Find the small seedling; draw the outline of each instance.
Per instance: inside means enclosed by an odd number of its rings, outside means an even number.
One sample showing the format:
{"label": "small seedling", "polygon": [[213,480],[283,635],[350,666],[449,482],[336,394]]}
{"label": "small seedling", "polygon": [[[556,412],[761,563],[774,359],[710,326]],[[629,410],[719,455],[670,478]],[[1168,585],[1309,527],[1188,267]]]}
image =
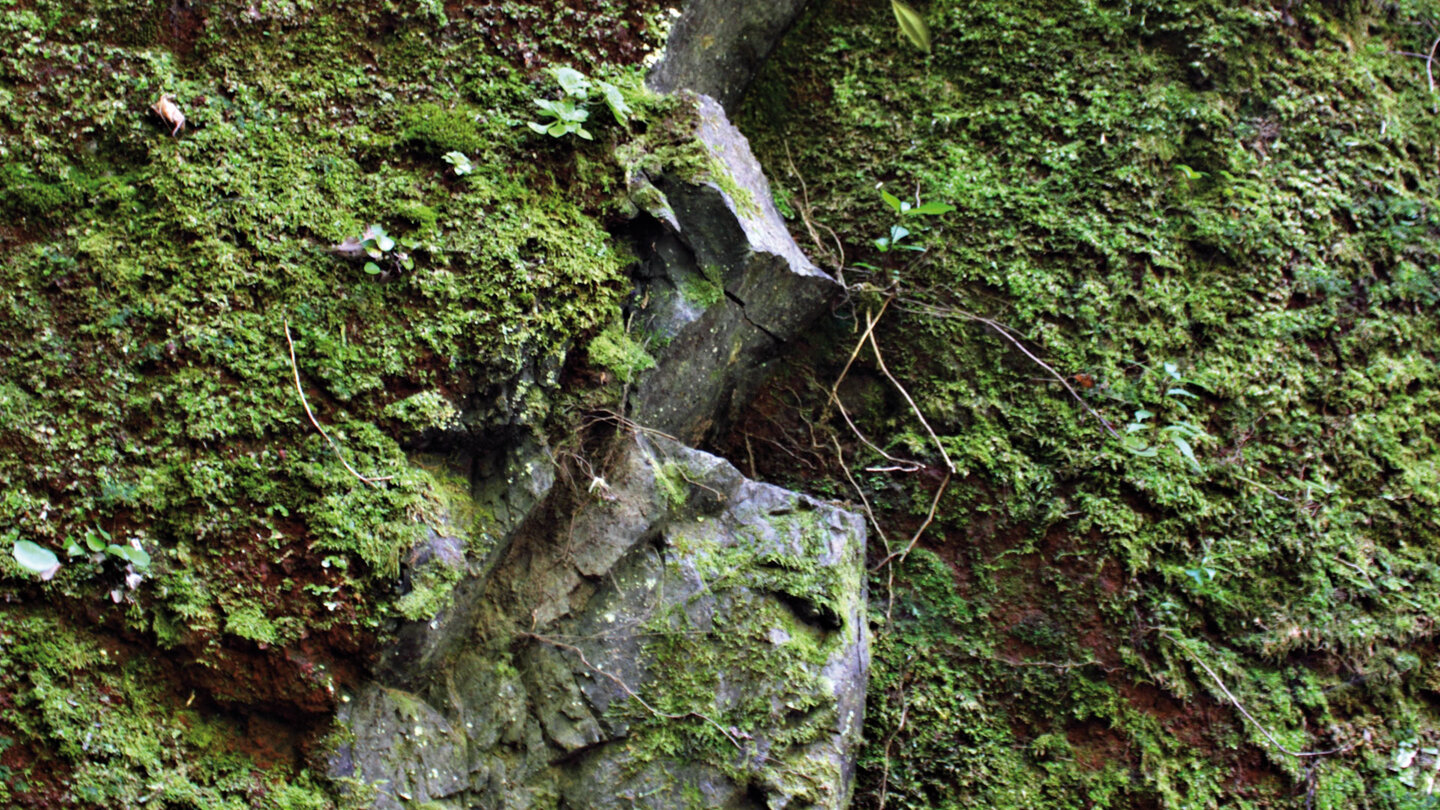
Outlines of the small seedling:
{"label": "small seedling", "polygon": [[464,176],[470,174],[474,168],[468,157],[464,153],[457,151],[451,151],[442,156],[444,160],[452,166],[454,171],[457,176]]}
{"label": "small seedling", "polygon": [[[1193,443],[1210,437],[1201,428],[1190,421],[1178,421],[1159,428],[1158,432],[1173,445],[1177,452],[1198,472],[1204,471],[1194,454]],[[1125,449],[1135,455],[1143,457],[1155,457],[1159,453],[1160,445],[1151,443],[1138,433],[1155,430],[1155,424],[1148,421],[1155,416],[1154,412],[1142,408],[1134,411],[1132,421],[1126,425]],[[1200,398],[1179,385],[1183,382],[1177,363],[1165,362],[1164,370],[1174,384],[1165,393],[1175,407],[1188,416],[1189,409],[1183,400]]]}
{"label": "small seedling", "polygon": [[589,104],[596,100],[595,95],[608,107],[616,121],[622,124],[627,122],[631,111],[619,89],[612,84],[604,81],[590,79],[580,72],[569,67],[561,67],[551,70],[564,96],[559,100],[536,99],[532,102],[541,112],[541,117],[553,120],[528,123],[535,132],[559,138],[572,133],[586,140],[593,140],[593,135],[583,127],[590,117]]}
{"label": "small seedling", "polygon": [[[881,194],[883,201],[898,215],[905,218],[942,215],[956,210],[955,206],[943,203],[933,202],[922,203],[918,200],[914,203],[903,201],[882,189]],[[873,242],[879,251],[883,253],[893,250],[908,250],[922,253],[927,248],[914,244],[901,244],[902,240],[915,234],[912,230],[899,224],[893,224],[887,237],[876,238]]]}
{"label": "small seedling", "polygon": [[[412,238],[393,239],[380,224],[371,224],[360,237],[348,237],[341,243],[330,248],[331,252],[352,261],[364,261],[364,272],[373,275],[387,275],[390,269],[412,271],[415,263],[409,252],[419,247],[419,240]],[[397,244],[407,250],[396,250]],[[391,267],[385,268],[381,263],[388,263]]]}

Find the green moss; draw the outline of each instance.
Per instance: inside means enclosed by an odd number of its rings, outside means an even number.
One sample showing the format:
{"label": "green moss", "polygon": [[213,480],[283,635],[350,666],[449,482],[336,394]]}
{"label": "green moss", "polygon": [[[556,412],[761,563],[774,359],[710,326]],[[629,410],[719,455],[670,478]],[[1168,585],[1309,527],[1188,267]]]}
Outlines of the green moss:
{"label": "green moss", "polygon": [[645,349],[643,345],[630,336],[617,312],[606,327],[589,342],[587,350],[590,361],[593,365],[610,370],[623,382],[633,382],[639,374],[654,367],[656,361]]}
{"label": "green moss", "polygon": [[[933,2],[923,8],[935,38],[931,56],[906,50],[883,3],[816,5],[767,66],[739,119],[782,196],[800,197],[803,177],[814,219],[844,240],[856,310],[878,312],[885,295],[896,294],[879,327],[879,346],[959,468],[925,537],[954,567],[910,556],[877,647],[859,805],[888,807],[1281,806],[1313,788],[1315,804],[1398,807],[1423,800],[1392,785],[1393,728],[1440,735],[1440,719],[1403,651],[1430,665],[1433,634],[1421,626],[1438,604],[1436,398],[1440,333],[1426,308],[1440,247],[1431,151],[1440,131],[1418,64],[1392,55],[1429,48],[1415,30],[1437,22],[1425,5],[1307,4],[1288,8],[1194,0],[1112,7],[1081,3]],[[864,473],[888,462],[863,450],[852,464],[895,541],[924,520],[939,484]],[[894,217],[873,190],[879,183],[900,198],[955,204],[921,239],[924,255],[869,250]],[[1371,742],[1309,774],[1257,734],[1184,650],[1190,644],[1226,677],[1228,688],[1290,746],[1323,750],[1370,738]],[[865,434],[889,438],[886,451],[944,464],[907,408],[856,409]],[[814,360],[821,369],[841,366],[855,342],[853,322],[835,324],[833,353]],[[1122,433],[1132,423],[1154,454],[1111,437],[1076,397]],[[1217,705],[1219,714],[1201,730],[1180,719]],[[1007,324],[1022,350],[972,314]],[[1171,436],[1192,437],[1193,465]],[[889,576],[872,581],[871,594],[888,594]],[[1055,368],[1073,394],[1024,352]],[[862,355],[853,374],[880,373]]]}
{"label": "green moss", "polygon": [[78,201],[79,195],[78,189],[71,183],[45,180],[40,178],[26,166],[11,163],[0,167],[0,195],[0,207],[18,216],[44,217],[58,213]]}
{"label": "green moss", "polygon": [[718,268],[706,267],[703,275],[685,278],[679,286],[679,291],[684,300],[696,306],[708,308],[724,300],[724,289]]}
{"label": "green moss", "polygon": [[484,115],[481,111],[469,108],[444,108],[432,103],[424,103],[405,111],[400,119],[400,133],[402,139],[436,152],[436,157],[451,150],[474,154],[487,146],[487,140],[476,122]]}
{"label": "green moss", "polygon": [[[303,770],[265,772],[231,744],[245,733],[231,721],[209,716],[190,705],[185,696],[166,692],[166,675],[147,658],[104,638],[81,631],[51,618],[11,609],[0,626],[0,681],[10,699],[0,711],[0,727],[17,734],[31,756],[0,787],[0,797],[12,806],[23,806],[49,791],[86,806],[138,806],[155,800],[169,805],[226,808],[333,808],[337,806],[313,775]],[[45,748],[33,748],[36,740],[46,740]]]}
{"label": "green moss", "polygon": [[[0,623],[13,621],[17,604],[47,604],[76,615],[92,614],[163,662],[170,657],[204,668],[227,664],[231,650],[259,650],[266,678],[304,677],[302,664],[352,656],[398,619],[430,616],[447,601],[456,575],[449,568],[415,572],[405,595],[397,585],[428,525],[449,527],[482,555],[487,542],[451,478],[408,454],[405,444],[433,431],[548,430],[568,347],[608,323],[627,284],[625,250],[606,232],[601,194],[567,185],[580,162],[568,148],[537,155],[519,120],[531,113],[525,54],[493,35],[514,6],[447,21],[437,5],[385,11],[361,4],[339,14],[304,3],[185,10],[77,0],[46,0],[6,14],[0,28],[27,45],[0,60],[0,208],[12,221],[0,231],[0,340],[13,347],[0,362],[0,538],[27,538],[61,554],[66,564],[49,584],[5,562]],[[199,793],[156,794],[152,802],[222,807],[247,802],[224,774],[161,760],[175,773],[155,776],[146,751],[118,749],[102,758],[67,752],[90,779],[189,781]],[[375,223],[417,243],[380,278],[326,250]],[[64,549],[98,527],[147,549],[153,565],[132,591],[115,559],[64,558]],[[625,168],[609,155],[632,135],[616,126],[584,159],[586,176],[622,189]],[[505,407],[470,413],[462,429],[450,404],[504,389]],[[149,107],[162,93],[172,95],[188,121],[175,138]],[[115,781],[76,800],[125,807],[142,795]],[[22,743],[42,753],[57,744],[50,726],[31,725]],[[279,798],[283,781],[309,791],[310,778],[281,770],[261,781]],[[477,168],[462,180],[440,156],[464,150]],[[245,712],[246,678],[216,696]],[[639,4],[578,14],[616,24]],[[648,43],[639,19],[628,35],[637,48]]]}

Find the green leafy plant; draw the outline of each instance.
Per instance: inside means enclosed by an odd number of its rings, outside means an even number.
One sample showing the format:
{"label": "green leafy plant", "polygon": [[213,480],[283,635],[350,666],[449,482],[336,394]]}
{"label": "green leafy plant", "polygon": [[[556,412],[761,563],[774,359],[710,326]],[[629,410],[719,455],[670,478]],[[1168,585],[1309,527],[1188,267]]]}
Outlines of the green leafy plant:
{"label": "green leafy plant", "polygon": [[[1194,453],[1194,444],[1209,437],[1201,428],[1188,420],[1172,422],[1160,428],[1150,421],[1157,414],[1141,407],[1133,412],[1133,420],[1126,426],[1124,447],[1133,454],[1142,457],[1155,457],[1167,440],[1197,473],[1203,470]],[[1165,393],[1170,405],[1188,417],[1189,408],[1185,400],[1198,400],[1198,396],[1180,386],[1183,381],[1177,365],[1172,362],[1165,362],[1164,369],[1172,384]]]}
{"label": "green leafy plant", "polygon": [[136,571],[147,572],[151,561],[149,554],[134,541],[128,544],[115,543],[109,532],[97,526],[86,531],[83,542],[73,540],[66,550],[67,555],[73,558],[90,555],[92,562],[101,563],[108,558],[116,559],[134,567]]}
{"label": "green leafy plant", "polygon": [[[408,251],[418,247],[418,241],[413,239],[394,240],[379,224],[372,224],[360,238],[359,244],[364,253],[371,259],[364,264],[365,272],[372,275],[381,275],[387,271],[379,262],[387,262],[393,265],[396,269],[413,270],[414,262]],[[396,251],[397,245],[406,248],[407,251]]]}
{"label": "green leafy plant", "polygon": [[899,0],[892,0],[891,5],[902,35],[921,50],[927,53],[931,52],[931,40],[929,28],[924,19],[914,8]]}
{"label": "green leafy plant", "polygon": [[628,122],[631,111],[619,89],[609,82],[591,79],[573,68],[559,67],[550,71],[560,86],[563,95],[559,100],[536,99],[532,102],[540,111],[541,117],[551,120],[528,123],[529,127],[536,132],[558,138],[574,134],[586,140],[593,140],[593,135],[583,127],[590,117],[589,105],[597,100],[602,101],[621,125]]}
{"label": "green leafy plant", "polygon": [[[903,219],[912,219],[918,217],[938,216],[956,210],[955,206],[943,203],[933,202],[922,203],[918,200],[914,203],[903,201],[882,189],[881,196],[884,201],[892,210]],[[872,240],[877,249],[883,253],[893,250],[904,250],[923,252],[927,248],[913,243],[901,244],[903,240],[912,236],[915,232],[901,224],[896,223],[891,226],[888,236]]]}
{"label": "green leafy plant", "polygon": [[454,171],[457,176],[464,176],[473,172],[474,168],[468,156],[462,152],[458,151],[451,151],[441,157],[452,166]]}

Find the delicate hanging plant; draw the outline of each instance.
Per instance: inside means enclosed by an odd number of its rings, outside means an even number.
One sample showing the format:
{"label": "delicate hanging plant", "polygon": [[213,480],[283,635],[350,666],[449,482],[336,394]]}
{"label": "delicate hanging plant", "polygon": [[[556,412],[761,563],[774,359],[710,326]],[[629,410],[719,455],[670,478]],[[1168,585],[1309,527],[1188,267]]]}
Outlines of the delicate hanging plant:
{"label": "delicate hanging plant", "polygon": [[927,53],[931,52],[931,40],[929,28],[921,14],[906,3],[899,0],[891,0],[892,9],[899,25],[902,35],[918,48]]}

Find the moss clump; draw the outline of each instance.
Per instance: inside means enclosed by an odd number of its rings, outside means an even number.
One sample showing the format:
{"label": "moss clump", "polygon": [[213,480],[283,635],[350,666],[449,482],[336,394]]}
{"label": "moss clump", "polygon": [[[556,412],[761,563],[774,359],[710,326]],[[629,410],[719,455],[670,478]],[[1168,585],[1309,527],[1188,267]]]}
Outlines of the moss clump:
{"label": "moss clump", "polygon": [[703,308],[708,308],[724,300],[725,294],[719,268],[713,267],[705,267],[702,275],[694,276],[684,279],[679,286],[679,291],[683,299],[690,304]]}
{"label": "moss clump", "polygon": [[[236,746],[247,734],[236,722],[209,714],[190,696],[167,691],[168,677],[146,654],[43,615],[11,608],[0,623],[0,684],[7,698],[0,710],[0,736],[11,753],[24,753],[24,759],[10,759],[0,750],[6,780],[0,780],[0,799],[8,806],[27,806],[61,794],[86,807],[129,807],[158,802],[165,806],[315,810],[336,806],[320,781],[302,767],[288,765],[267,770]],[[37,757],[27,741],[47,739],[48,747]],[[258,748],[281,743],[266,739]]]}
{"label": "moss clump", "polygon": [[[441,520],[446,485],[415,461],[402,443],[433,430],[547,429],[567,346],[604,326],[626,286],[626,252],[606,233],[599,191],[568,185],[579,161],[571,147],[537,154],[521,121],[534,94],[520,53],[496,44],[494,13],[522,14],[513,4],[446,17],[434,2],[409,10],[358,4],[337,13],[307,3],[144,10],[145,27],[135,39],[118,35],[119,4],[54,0],[7,12],[0,28],[24,45],[0,60],[0,207],[14,220],[0,229],[0,339],[13,348],[0,356],[0,584],[0,625],[24,603],[90,616],[164,660],[185,661],[202,688],[197,710],[220,700],[243,712],[251,700],[302,713],[323,712],[334,700],[317,671],[359,673],[379,634],[402,618],[427,615],[445,600],[454,577],[438,572],[405,597],[397,586],[414,549]],[[402,238],[408,260],[375,277],[327,249],[378,224]],[[98,528],[149,553],[151,565],[136,581],[117,558],[66,557],[64,550]],[[65,565],[45,584],[9,561],[9,543],[28,539],[60,554]],[[591,176],[625,172],[609,155],[631,135],[618,126],[600,126],[584,160]],[[49,725],[30,724],[13,750],[44,758],[62,744]],[[204,791],[231,777],[197,753],[197,763],[171,768]],[[149,108],[161,94],[172,95],[188,122],[175,138]],[[106,787],[97,798],[63,790],[53,799],[124,806],[137,797]],[[94,762],[121,774],[151,768],[122,748]],[[441,158],[447,150],[467,151],[476,170],[461,180]],[[484,402],[460,427],[449,402]],[[623,35],[638,47],[650,44],[639,25]],[[174,684],[179,670],[160,666],[155,678]],[[587,20],[619,20],[612,10],[582,14]]]}
{"label": "moss clump", "polygon": [[400,120],[401,139],[426,148],[438,155],[452,151],[475,153],[480,151],[489,143],[477,122],[483,116],[483,112],[470,108],[445,108],[432,103],[424,103],[405,111]]}
{"label": "moss clump", "polygon": [[[1427,307],[1440,248],[1433,152],[1440,130],[1420,60],[1394,55],[1427,51],[1436,10],[1427,4],[1131,3],[933,2],[923,7],[935,38],[928,57],[899,40],[885,4],[838,2],[813,7],[758,82],[740,122],[767,166],[794,165],[807,186],[814,220],[841,236],[857,311],[876,311],[894,293],[877,333],[888,369],[902,380],[960,471],[948,484],[926,539],[953,566],[913,565],[898,574],[889,634],[878,642],[861,807],[1285,806],[1302,793],[1327,806],[1404,807],[1426,800],[1391,768],[1403,739],[1440,740],[1427,669],[1435,663],[1430,617],[1439,608],[1440,436],[1440,331]],[[926,517],[940,478],[889,479],[862,471],[889,463],[859,447],[855,467],[873,503],[905,537]],[[916,238],[925,254],[874,250],[892,223],[875,184],[899,197],[956,205]],[[886,452],[944,464],[907,407],[851,411],[867,437],[887,437]],[[1249,711],[1292,750],[1328,750],[1370,740],[1307,771],[1243,719],[1199,662],[1205,660]],[[840,368],[855,343],[850,321],[816,365]],[[1141,445],[1113,438],[1074,396],[1122,433],[1135,424]],[[776,171],[784,195],[801,196],[799,180]],[[880,375],[862,354],[853,373]],[[1044,359],[1072,392],[1024,353]],[[1009,327],[1013,342],[975,315]]]}
{"label": "moss clump", "polygon": [[80,191],[73,183],[39,178],[30,168],[17,164],[0,165],[0,209],[20,217],[45,217],[59,213],[79,200]]}
{"label": "moss clump", "polygon": [[621,382],[632,383],[640,373],[655,367],[655,360],[645,349],[643,345],[632,337],[624,328],[622,319],[617,312],[606,327],[589,342],[587,350],[591,364],[612,371]]}

